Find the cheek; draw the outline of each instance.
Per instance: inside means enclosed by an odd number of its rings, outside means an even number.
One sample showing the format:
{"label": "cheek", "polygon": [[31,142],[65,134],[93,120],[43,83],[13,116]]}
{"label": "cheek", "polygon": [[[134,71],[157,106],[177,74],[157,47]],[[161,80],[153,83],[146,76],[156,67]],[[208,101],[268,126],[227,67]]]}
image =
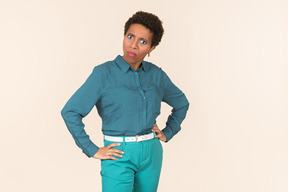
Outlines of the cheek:
{"label": "cheek", "polygon": [[123,44],[123,48],[124,48],[128,47],[129,43],[124,37]]}
{"label": "cheek", "polygon": [[123,41],[123,48],[127,47],[126,46],[126,43],[124,39]]}
{"label": "cheek", "polygon": [[146,47],[142,49],[141,52],[143,55],[147,55],[149,51],[149,48]]}

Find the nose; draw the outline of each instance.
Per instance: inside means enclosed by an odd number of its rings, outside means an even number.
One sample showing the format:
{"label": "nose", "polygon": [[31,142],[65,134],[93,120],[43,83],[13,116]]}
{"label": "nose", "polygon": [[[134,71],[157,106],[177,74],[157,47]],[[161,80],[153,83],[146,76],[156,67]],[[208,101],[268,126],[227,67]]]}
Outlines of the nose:
{"label": "nose", "polygon": [[138,49],[137,40],[136,42],[135,40],[131,42],[131,48],[134,49]]}

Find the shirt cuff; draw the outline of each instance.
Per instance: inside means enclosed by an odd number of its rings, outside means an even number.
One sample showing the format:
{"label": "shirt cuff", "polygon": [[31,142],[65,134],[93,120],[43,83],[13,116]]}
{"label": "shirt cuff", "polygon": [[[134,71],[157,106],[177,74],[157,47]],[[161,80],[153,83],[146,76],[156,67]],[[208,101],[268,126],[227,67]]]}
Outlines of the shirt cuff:
{"label": "shirt cuff", "polygon": [[172,138],[174,135],[170,127],[166,126],[168,127],[165,127],[162,131],[164,134],[167,140],[165,141],[168,142],[171,138],[172,140]]}
{"label": "shirt cuff", "polygon": [[99,147],[97,147],[92,141],[89,146],[84,150],[83,151],[89,158],[93,156],[99,149]]}

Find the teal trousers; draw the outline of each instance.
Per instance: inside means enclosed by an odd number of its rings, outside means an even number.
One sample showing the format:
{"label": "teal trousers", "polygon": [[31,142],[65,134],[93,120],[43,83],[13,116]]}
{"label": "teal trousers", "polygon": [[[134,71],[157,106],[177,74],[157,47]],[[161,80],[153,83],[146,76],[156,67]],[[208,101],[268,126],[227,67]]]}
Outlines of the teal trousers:
{"label": "teal trousers", "polygon": [[[158,186],[162,164],[163,150],[162,145],[157,137],[150,140],[139,142],[121,142],[121,146],[114,147],[125,152],[122,157],[115,157],[119,160],[101,160],[102,191],[103,192],[156,192]],[[104,145],[106,146],[112,143],[119,143],[104,140]]]}

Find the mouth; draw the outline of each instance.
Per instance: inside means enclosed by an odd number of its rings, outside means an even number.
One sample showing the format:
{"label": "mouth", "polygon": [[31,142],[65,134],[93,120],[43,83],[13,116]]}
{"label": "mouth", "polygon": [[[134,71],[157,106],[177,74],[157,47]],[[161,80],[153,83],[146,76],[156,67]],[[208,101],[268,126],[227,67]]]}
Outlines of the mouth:
{"label": "mouth", "polygon": [[135,57],[136,55],[137,54],[129,51],[127,52],[130,57]]}

